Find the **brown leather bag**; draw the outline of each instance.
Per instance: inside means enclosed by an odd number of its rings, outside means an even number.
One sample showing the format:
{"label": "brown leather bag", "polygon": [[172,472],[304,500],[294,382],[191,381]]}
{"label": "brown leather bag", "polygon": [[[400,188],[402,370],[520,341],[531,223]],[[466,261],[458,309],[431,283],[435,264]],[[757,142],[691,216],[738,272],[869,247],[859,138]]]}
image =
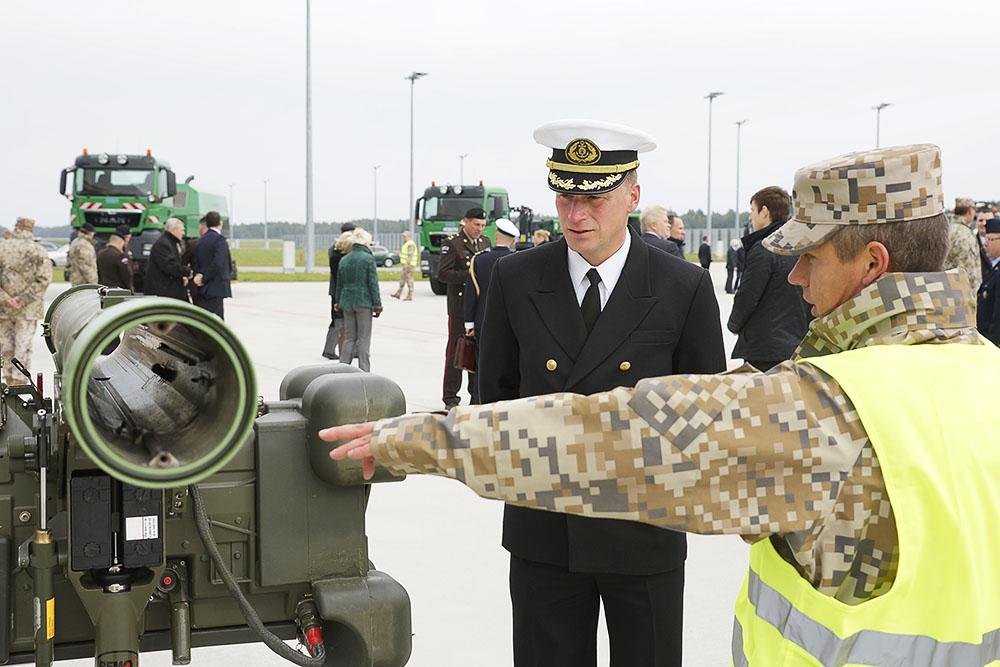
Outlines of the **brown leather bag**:
{"label": "brown leather bag", "polygon": [[475,340],[474,335],[464,335],[457,341],[453,361],[454,367],[465,371],[475,372]]}

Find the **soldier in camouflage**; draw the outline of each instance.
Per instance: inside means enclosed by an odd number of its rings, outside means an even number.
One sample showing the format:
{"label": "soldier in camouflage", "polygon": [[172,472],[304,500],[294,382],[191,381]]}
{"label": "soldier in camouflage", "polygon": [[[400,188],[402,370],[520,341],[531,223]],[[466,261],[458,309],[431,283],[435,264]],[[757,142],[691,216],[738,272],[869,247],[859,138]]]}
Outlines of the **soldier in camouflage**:
{"label": "soldier in camouflage", "polygon": [[[446,415],[415,415],[320,431],[326,441],[356,438],[330,455],[360,459],[369,475],[376,460],[392,472],[433,474],[458,479],[482,496],[552,511],[638,520],[674,530],[739,535],[752,544],[750,572],[738,603],[732,650],[735,665],[778,663],[768,659],[780,654],[797,664],[985,664],[1000,658],[1000,647],[988,640],[998,631],[1000,580],[976,563],[990,564],[999,504],[989,501],[1000,466],[993,443],[998,422],[984,385],[1000,372],[1000,352],[983,342],[975,328],[974,294],[959,271],[939,272],[949,241],[941,185],[940,153],[936,146],[920,145],[846,155],[799,170],[795,180],[795,218],[763,242],[771,252],[800,255],[789,281],[802,285],[816,317],[792,359],[762,374],[746,367],[725,374],[668,376],[590,396],[559,394],[452,410]],[[884,367],[842,375],[848,359],[900,358],[900,352],[935,364],[937,376],[910,362],[892,368],[920,381],[896,383]],[[782,583],[809,589],[794,599],[766,582],[753,565],[768,564],[767,549],[783,562]],[[913,578],[915,564],[942,549],[954,549],[966,559],[938,559]],[[899,588],[876,612],[864,604]],[[948,534],[919,532],[943,521]],[[947,377],[944,360],[960,364],[955,377]],[[934,424],[927,432],[910,428],[915,422]],[[893,431],[910,434],[904,443],[891,439]],[[841,621],[852,614],[865,619],[860,625]],[[876,386],[875,405],[864,386]]]}
{"label": "soldier in camouflage", "polygon": [[83,225],[79,230],[76,237],[70,245],[67,261],[69,268],[71,286],[86,284],[98,284],[98,278],[96,253],[94,245],[94,226],[88,222]]}
{"label": "soldier in camouflage", "polygon": [[30,368],[32,343],[37,327],[37,321],[43,317],[44,294],[52,279],[52,264],[43,247],[33,240],[34,220],[26,218],[18,218],[12,237],[0,244],[0,352],[3,358],[3,379],[8,384],[24,384],[28,380],[17,371],[9,360],[15,356],[24,366]]}
{"label": "soldier in camouflage", "polygon": [[975,200],[962,198],[957,200],[949,228],[949,245],[943,268],[948,269],[961,268],[965,273],[972,290],[977,291],[982,281],[982,274],[979,247],[974,229]]}

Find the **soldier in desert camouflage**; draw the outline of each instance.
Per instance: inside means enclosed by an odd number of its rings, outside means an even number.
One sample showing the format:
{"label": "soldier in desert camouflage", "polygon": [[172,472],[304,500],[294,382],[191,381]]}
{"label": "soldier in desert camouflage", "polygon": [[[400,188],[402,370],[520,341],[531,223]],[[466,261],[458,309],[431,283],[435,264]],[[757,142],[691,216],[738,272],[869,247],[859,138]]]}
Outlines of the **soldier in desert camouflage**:
{"label": "soldier in desert camouflage", "polygon": [[795,218],[763,242],[770,251],[800,256],[788,280],[801,285],[816,318],[792,359],[762,374],[745,367],[725,374],[668,376],[590,396],[558,394],[322,430],[324,440],[356,439],[331,453],[332,458],[360,458],[369,474],[377,462],[394,472],[433,474],[458,479],[482,496],[554,511],[637,520],[688,533],[737,534],[753,544],[747,581],[738,600],[732,649],[734,664],[981,665],[1000,658],[999,574],[995,565],[1000,519],[995,480],[1000,472],[1000,452],[994,443],[1000,424],[991,383],[1000,371],[1000,350],[983,342],[975,328],[975,297],[965,276],[956,270],[939,272],[948,246],[938,147],[917,145],[850,154],[800,169],[795,176]]}
{"label": "soldier in desert camouflage", "polygon": [[98,280],[96,252],[93,240],[95,227],[90,223],[85,223],[80,229],[76,237],[70,245],[68,253],[67,262],[70,269],[69,273],[71,286],[86,284],[97,284]]}
{"label": "soldier in desert camouflage", "polygon": [[52,276],[52,264],[43,247],[33,240],[34,220],[26,218],[18,218],[12,237],[0,244],[0,353],[3,357],[3,377],[6,384],[24,384],[28,380],[12,366],[10,359],[14,357],[30,369],[32,341],[37,329],[37,321],[43,317],[43,305],[44,295]]}

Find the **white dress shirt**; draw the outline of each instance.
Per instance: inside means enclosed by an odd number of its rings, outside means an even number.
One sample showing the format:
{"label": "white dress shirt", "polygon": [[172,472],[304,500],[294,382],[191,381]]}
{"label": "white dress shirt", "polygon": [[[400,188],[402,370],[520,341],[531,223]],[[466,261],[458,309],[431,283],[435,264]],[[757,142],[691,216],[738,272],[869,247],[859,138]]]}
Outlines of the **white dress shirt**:
{"label": "white dress shirt", "polygon": [[621,275],[629,250],[631,242],[631,234],[626,230],[624,243],[614,254],[598,266],[593,266],[579,254],[571,249],[568,249],[568,267],[570,278],[575,290],[577,301],[580,305],[591,283],[586,274],[592,268],[597,270],[601,279],[599,286],[600,296],[600,305],[602,312]]}

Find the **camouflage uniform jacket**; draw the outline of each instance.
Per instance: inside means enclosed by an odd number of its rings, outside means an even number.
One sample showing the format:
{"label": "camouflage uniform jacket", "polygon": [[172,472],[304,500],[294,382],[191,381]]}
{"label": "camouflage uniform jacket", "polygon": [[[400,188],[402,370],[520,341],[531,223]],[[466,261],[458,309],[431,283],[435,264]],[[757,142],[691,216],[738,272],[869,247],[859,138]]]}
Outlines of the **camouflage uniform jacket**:
{"label": "camouflage uniform jacket", "polygon": [[982,273],[978,241],[976,235],[964,221],[956,218],[949,224],[949,246],[944,264],[945,269],[962,268],[966,274],[973,292],[977,291],[982,281]]}
{"label": "camouflage uniform jacket", "polygon": [[70,279],[72,287],[83,284],[98,284],[98,279],[95,247],[91,238],[79,233],[71,244],[68,253],[67,261],[70,268]]}
{"label": "camouflage uniform jacket", "polygon": [[[13,232],[11,238],[0,244],[0,318],[9,319],[40,320],[43,316],[44,294],[51,281],[52,275],[52,263],[43,247],[34,241],[32,232],[19,229]],[[22,304],[20,308],[13,308],[7,304],[7,300],[16,297],[20,298]]]}
{"label": "camouflage uniform jacket", "polygon": [[720,375],[677,375],[643,380],[635,386],[592,395],[559,394],[454,409],[449,413],[412,415],[378,422],[371,442],[374,457],[394,472],[432,474],[455,478],[483,496],[525,506],[595,516],[637,520],[681,531],[741,535],[750,543],[769,536],[781,554],[819,591],[852,605],[887,592],[894,579],[898,561],[895,524],[875,453],[851,401],[831,377],[808,362],[808,358],[879,344],[980,344],[973,321],[974,297],[958,271],[927,274],[885,274],[851,300],[814,321],[793,358],[763,374],[748,366]]}

